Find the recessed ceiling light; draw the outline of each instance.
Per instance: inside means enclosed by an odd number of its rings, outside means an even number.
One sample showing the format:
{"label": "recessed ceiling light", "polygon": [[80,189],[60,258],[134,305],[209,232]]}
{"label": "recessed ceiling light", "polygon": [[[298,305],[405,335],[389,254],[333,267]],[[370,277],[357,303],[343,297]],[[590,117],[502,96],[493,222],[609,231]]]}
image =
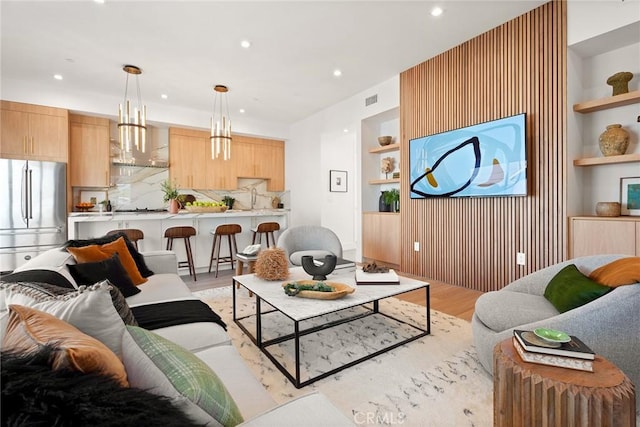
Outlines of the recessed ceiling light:
{"label": "recessed ceiling light", "polygon": [[59,80],[63,80],[63,76],[59,74],[55,74],[53,77],[55,78],[53,79]]}
{"label": "recessed ceiling light", "polygon": [[242,114],[246,113],[245,112],[245,110],[246,109],[243,108],[239,109],[239,112]]}
{"label": "recessed ceiling light", "polygon": [[240,44],[241,46],[241,47],[245,48],[245,49],[250,47],[251,46],[251,42],[247,40],[242,40]]}
{"label": "recessed ceiling light", "polygon": [[166,94],[161,94],[161,98],[164,99],[168,99],[168,95]]}
{"label": "recessed ceiling light", "polygon": [[333,71],[333,75],[336,77],[338,77],[342,75],[342,74],[341,70],[337,69]]}
{"label": "recessed ceiling light", "polygon": [[104,4],[105,2],[105,0],[95,0],[93,1],[100,4]]}
{"label": "recessed ceiling light", "polygon": [[435,7],[431,10],[430,14],[435,17],[442,15],[443,11],[443,9],[439,7]]}
{"label": "recessed ceiling light", "polygon": [[348,133],[349,131],[349,129],[345,129],[347,128],[343,129],[344,134],[345,133]]}

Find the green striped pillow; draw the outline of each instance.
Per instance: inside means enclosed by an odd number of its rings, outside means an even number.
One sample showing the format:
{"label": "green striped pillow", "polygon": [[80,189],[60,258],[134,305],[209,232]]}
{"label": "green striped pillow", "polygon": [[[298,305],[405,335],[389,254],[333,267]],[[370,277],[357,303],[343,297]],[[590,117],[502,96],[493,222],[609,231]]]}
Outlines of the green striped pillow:
{"label": "green striped pillow", "polygon": [[134,326],[126,326],[129,334],[125,334],[123,341],[123,359],[131,387],[139,388],[172,398],[177,405],[195,421],[210,425],[214,418],[221,426],[234,426],[244,421],[235,402],[220,379],[201,359],[182,347],[150,331]]}

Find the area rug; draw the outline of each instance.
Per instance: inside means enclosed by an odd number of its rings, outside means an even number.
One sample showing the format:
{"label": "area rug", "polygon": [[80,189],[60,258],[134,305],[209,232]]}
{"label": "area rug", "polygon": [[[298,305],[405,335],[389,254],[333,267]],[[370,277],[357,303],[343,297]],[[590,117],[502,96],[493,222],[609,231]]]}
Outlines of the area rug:
{"label": "area rug", "polygon": [[[231,286],[198,292],[194,294],[208,303],[227,323],[232,342],[254,374],[262,383],[277,403],[283,403],[295,397],[317,390],[324,394],[357,425],[376,426],[390,425],[415,426],[492,426],[492,379],[480,365],[473,345],[470,323],[436,311],[431,310],[431,334],[339,372],[300,389],[296,389],[261,351],[250,340],[232,320]],[[301,344],[302,370],[305,374],[315,374],[339,363],[344,363],[364,349],[369,350],[410,333],[410,329],[383,316],[371,316],[360,322],[329,329],[303,339]],[[392,298],[380,302],[380,311],[419,325],[425,325],[426,312],[424,307]],[[273,332],[269,338],[291,331],[291,323],[278,314],[263,320],[263,330]],[[249,298],[247,290],[238,290],[238,313],[245,314],[254,313],[254,298]],[[290,367],[292,350],[286,342],[273,351],[282,362]]]}

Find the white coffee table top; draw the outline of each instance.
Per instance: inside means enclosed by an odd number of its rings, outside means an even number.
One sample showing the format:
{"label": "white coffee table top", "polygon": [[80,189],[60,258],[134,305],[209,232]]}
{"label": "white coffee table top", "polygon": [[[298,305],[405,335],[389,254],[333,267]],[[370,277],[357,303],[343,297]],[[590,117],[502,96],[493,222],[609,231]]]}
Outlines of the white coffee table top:
{"label": "white coffee table top", "polygon": [[363,285],[359,286],[355,284],[355,271],[344,272],[338,271],[328,276],[327,280],[346,284],[354,288],[355,292],[335,300],[324,300],[295,297],[286,295],[281,284],[290,281],[312,279],[301,267],[290,268],[290,278],[286,281],[268,281],[258,278],[253,274],[249,274],[232,277],[238,282],[275,308],[292,319],[298,321],[333,312],[343,309],[367,303],[424,287],[430,285],[426,282],[400,276],[400,284],[388,285]]}

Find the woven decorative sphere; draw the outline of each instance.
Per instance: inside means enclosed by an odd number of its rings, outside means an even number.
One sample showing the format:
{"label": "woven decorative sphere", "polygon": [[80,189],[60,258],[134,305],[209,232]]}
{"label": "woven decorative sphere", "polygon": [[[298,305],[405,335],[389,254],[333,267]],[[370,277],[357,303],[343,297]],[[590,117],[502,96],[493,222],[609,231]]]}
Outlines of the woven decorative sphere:
{"label": "woven decorative sphere", "polygon": [[270,281],[285,280],[289,277],[289,266],[284,249],[279,248],[269,248],[259,252],[254,269],[256,276],[262,279]]}

